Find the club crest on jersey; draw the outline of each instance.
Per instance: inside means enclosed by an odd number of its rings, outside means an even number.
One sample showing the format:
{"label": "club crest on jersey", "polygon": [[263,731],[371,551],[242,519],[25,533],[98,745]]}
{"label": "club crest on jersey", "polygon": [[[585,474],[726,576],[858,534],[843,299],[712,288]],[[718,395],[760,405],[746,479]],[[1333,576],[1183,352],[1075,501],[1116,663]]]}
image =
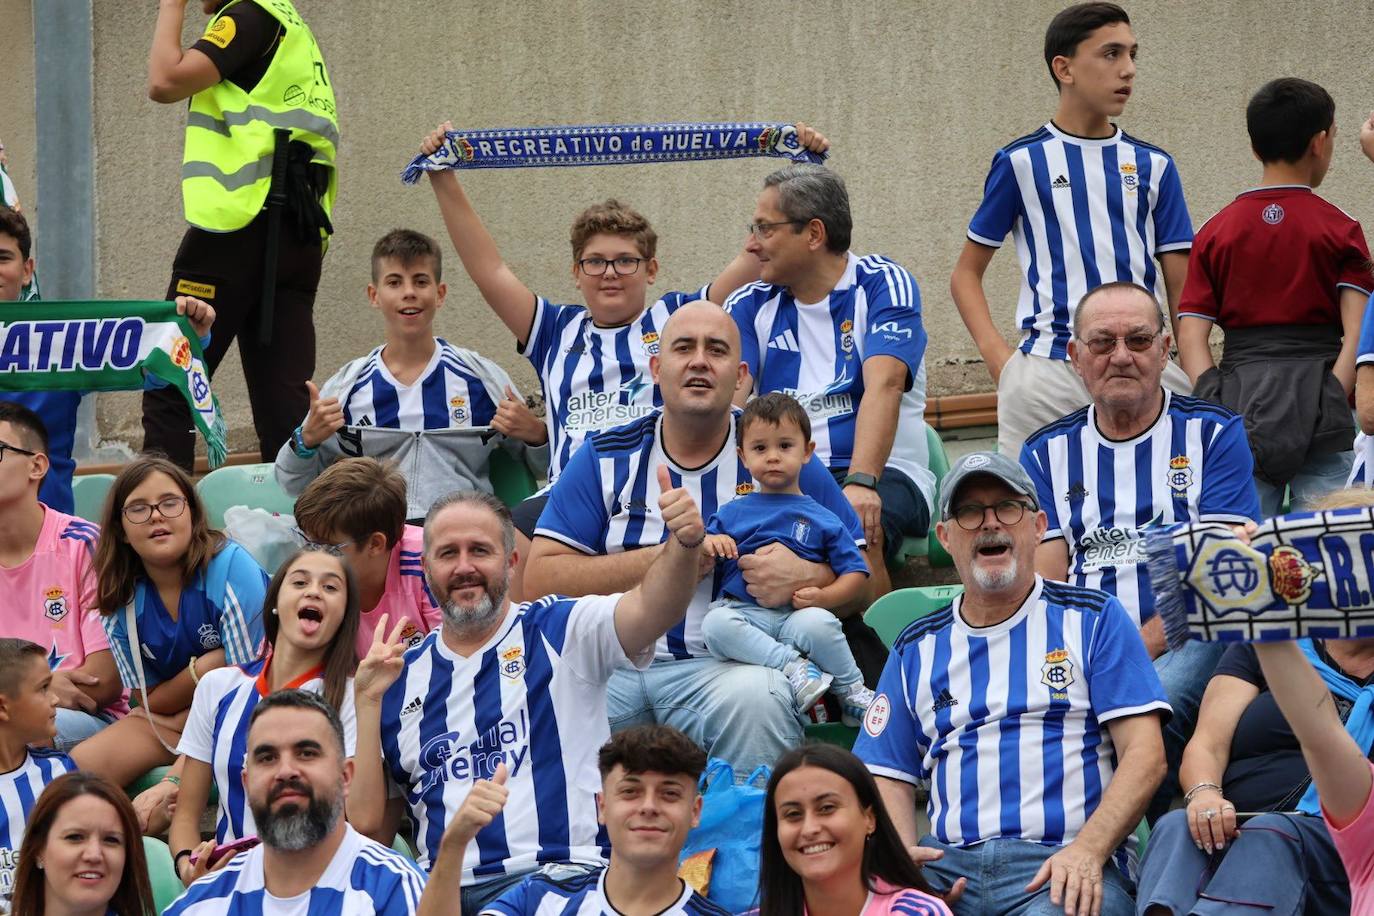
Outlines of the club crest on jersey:
{"label": "club crest on jersey", "polygon": [[1045,654],[1045,661],[1042,667],[1041,683],[1051,689],[1051,697],[1055,699],[1066,699],[1068,687],[1075,681],[1073,664],[1066,649],[1060,648]]}
{"label": "club crest on jersey", "polygon": [[1318,569],[1308,562],[1299,550],[1291,546],[1276,547],[1268,560],[1271,574],[1273,591],[1289,605],[1301,604],[1309,598],[1311,591],[1310,586],[1318,573]]}
{"label": "club crest on jersey", "polygon": [[455,396],[449,400],[449,404],[453,420],[459,422],[466,422],[469,417],[469,413],[466,407],[466,399],[460,396]]}
{"label": "club crest on jersey", "polygon": [[221,638],[215,626],[207,622],[201,625],[198,629],[198,636],[202,647],[209,651],[221,647]]}
{"label": "club crest on jersey", "polygon": [[423,635],[418,629],[413,622],[407,621],[401,632],[401,639],[405,642],[408,647],[414,647],[423,639]]}
{"label": "club crest on jersey", "polygon": [[1284,209],[1277,203],[1271,203],[1261,211],[1261,217],[1264,222],[1270,225],[1278,225],[1284,219],[1285,213]]}
{"label": "club crest on jersey", "polygon": [[656,332],[647,332],[642,337],[642,343],[645,353],[650,356],[658,356],[660,351],[659,345],[660,335]]}
{"label": "club crest on jersey", "polygon": [[810,520],[803,518],[795,519],[792,529],[792,537],[798,544],[807,545],[812,528]]}
{"label": "club crest on jersey", "polygon": [[840,323],[839,328],[841,334],[840,341],[840,348],[847,354],[852,352],[854,345],[854,340],[852,332],[853,328],[853,321],[846,319]]}
{"label": "club crest on jersey", "polygon": [[64,590],[59,587],[53,587],[46,590],[44,594],[44,616],[55,623],[61,621],[67,616],[69,609]]}
{"label": "club crest on jersey", "polygon": [[1169,470],[1166,478],[1169,488],[1177,493],[1183,493],[1192,485],[1194,477],[1190,464],[1190,459],[1185,455],[1178,455],[1169,460]]}
{"label": "club crest on jersey", "polygon": [[1135,193],[1138,187],[1138,183],[1137,166],[1133,163],[1124,163],[1119,166],[1119,171],[1121,175],[1123,189],[1129,193]]}
{"label": "club crest on jersey", "polygon": [[501,653],[500,671],[503,676],[513,679],[519,677],[526,669],[522,647],[516,646]]}
{"label": "club crest on jersey", "polygon": [[737,484],[735,491],[737,496],[743,496],[751,493],[755,491],[755,485],[751,482],[742,482]]}

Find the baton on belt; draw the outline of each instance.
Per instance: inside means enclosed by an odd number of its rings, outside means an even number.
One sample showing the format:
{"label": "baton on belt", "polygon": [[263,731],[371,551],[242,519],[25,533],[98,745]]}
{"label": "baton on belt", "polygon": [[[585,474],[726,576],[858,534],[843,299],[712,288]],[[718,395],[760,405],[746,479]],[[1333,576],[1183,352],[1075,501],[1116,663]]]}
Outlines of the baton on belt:
{"label": "baton on belt", "polygon": [[263,267],[263,285],[260,300],[260,315],[258,338],[260,345],[267,346],[271,342],[274,319],[275,289],[277,273],[282,213],[287,203],[286,176],[290,135],[289,129],[276,128],[274,132],[274,143],[271,182],[267,198],[267,233],[265,257]]}

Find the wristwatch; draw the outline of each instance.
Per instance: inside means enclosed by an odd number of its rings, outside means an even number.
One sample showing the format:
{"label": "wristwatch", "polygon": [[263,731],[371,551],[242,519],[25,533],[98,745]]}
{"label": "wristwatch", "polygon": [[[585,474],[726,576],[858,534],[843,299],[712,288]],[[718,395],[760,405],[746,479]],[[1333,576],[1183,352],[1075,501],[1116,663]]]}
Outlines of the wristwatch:
{"label": "wristwatch", "polygon": [[842,487],[846,487],[850,485],[855,485],[874,490],[876,490],[878,478],[870,474],[859,472],[849,474],[843,478]]}
{"label": "wristwatch", "polygon": [[308,459],[316,456],[317,448],[308,447],[304,444],[302,436],[302,426],[298,426],[293,431],[290,439],[293,452],[299,457],[303,459]]}

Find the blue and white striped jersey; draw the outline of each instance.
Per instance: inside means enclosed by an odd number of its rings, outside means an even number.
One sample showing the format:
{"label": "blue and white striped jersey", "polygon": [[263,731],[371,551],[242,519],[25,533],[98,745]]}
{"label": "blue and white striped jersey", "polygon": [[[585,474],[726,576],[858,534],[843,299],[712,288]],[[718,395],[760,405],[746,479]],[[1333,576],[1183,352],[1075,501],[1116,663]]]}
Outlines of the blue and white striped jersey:
{"label": "blue and white striped jersey", "polygon": [[441,628],[431,631],[418,646],[406,652],[404,672],[384,696],[381,713],[381,739],[385,770],[406,798],[417,827],[418,861],[427,870],[437,853],[444,830],[476,779],[489,779],[500,761],[507,763],[509,799],[504,811],[466,849],[463,885],[554,861],[604,865],[606,840],[597,823],[595,794],[601,790],[596,753],[609,736],[606,683],[619,664],[649,665],[652,651],[627,660],[615,631],[614,611],[620,595],[568,599],[550,596],[529,604],[513,605],[488,643],[467,658],[455,654],[443,641]]}
{"label": "blue and white striped jersey", "polygon": [[[182,672],[193,658],[223,647],[228,665],[246,664],[258,657],[263,641],[262,612],[269,578],[246,548],[231,540],[211,558],[206,567],[182,590],[175,620],[167,611],[156,588],[146,576],[139,577],[134,586],[134,604],[143,668],[149,690]],[[131,690],[140,684],[134,662],[124,609],[100,617],[123,683]]]}
{"label": "blue and white striped jersey", "polygon": [[[1368,470],[1374,466],[1374,438],[1361,431],[1357,435],[1353,446],[1354,460],[1347,486],[1368,486],[1374,483]],[[1374,362],[1374,294],[1367,303],[1362,323],[1357,352],[1357,367]]]}
{"label": "blue and white striped jersey", "polygon": [[[410,431],[489,426],[498,405],[504,397],[504,385],[511,384],[509,376],[493,362],[472,351],[456,347],[441,338],[435,338],[435,351],[422,374],[410,385],[401,385],[387,368],[382,358],[383,345],[378,347],[365,357],[345,365],[326,384],[326,391],[340,398],[346,426],[369,426]],[[348,380],[347,390],[335,392],[335,381]]]}
{"label": "blue and white striped jersey", "polygon": [[[247,800],[242,775],[247,754],[246,741],[250,718],[260,699],[268,694],[267,660],[259,660],[243,666],[228,666],[212,670],[203,676],[196,688],[190,712],[176,751],[210,766],[218,796],[217,842],[224,843],[257,834],[257,828]],[[353,757],[356,745],[356,718],[351,677],[339,714],[344,728],[346,757]],[[322,694],[324,690],[323,671],[317,668],[287,685],[282,689],[298,688]]]}
{"label": "blue and white striped jersey", "polygon": [[660,334],[669,316],[684,304],[707,297],[709,285],[692,293],[668,292],[629,324],[616,327],[598,327],[584,306],[554,304],[538,296],[529,337],[521,350],[538,374],[544,392],[550,448],[549,482],[556,480],[589,433],[612,428],[646,415],[662,404],[649,367],[649,359],[658,353]]}
{"label": "blue and white striped jersey", "polygon": [[263,862],[265,850],[261,845],[234,857],[228,864],[193,883],[184,893],[164,911],[163,916],[314,916],[321,913],[336,916],[412,916],[417,912],[426,877],[408,858],[365,837],[345,824],[345,837],[313,889],[292,898],[276,898],[266,891]]}
{"label": "blue and white striped jersey", "polygon": [[16,869],[18,864],[28,816],[45,787],[59,776],[78,769],[74,761],[64,753],[53,750],[30,749],[22,765],[6,773],[0,773],[0,913],[8,913]]}
{"label": "blue and white striped jersey", "polygon": [[[479,916],[615,916],[620,913],[605,895],[605,868],[587,874],[563,880],[539,873],[533,874],[482,909]],[[682,881],[682,891],[679,897],[665,909],[659,911],[655,916],[727,916],[729,911],[693,890],[686,882]]]}
{"label": "blue and white striped jersey", "polygon": [[[1071,843],[1099,803],[1114,774],[1115,751],[1107,725],[1113,719],[1158,712],[1171,714],[1164,692],[1134,624],[1113,596],[1038,578],[1024,604],[1009,619],[990,627],[972,628],[959,615],[959,601],[906,627],[894,644],[854,750],[874,774],[909,783],[930,778],[928,809],[933,836],[948,845],[969,846],[995,838],[1017,838],[1054,847]],[[1113,858],[1125,874],[1134,873],[1135,839],[1131,836]]]}
{"label": "blue and white striped jersey", "polygon": [[1036,486],[1039,501],[1049,520],[1044,540],[1065,539],[1069,553],[1070,582],[1081,587],[1100,589],[1117,597],[1138,626],[1156,615],[1145,555],[1145,529],[1183,522],[1215,521],[1237,524],[1260,519],[1258,500],[1253,480],[1253,461],[1242,418],[1225,407],[1165,391],[1161,413],[1153,425],[1132,440],[1107,440],[1097,428],[1095,407],[1085,407],[1037,431],[1026,442],[1019,459]]}
{"label": "blue and white striped jersey", "polygon": [[[733,422],[717,456],[700,468],[681,468],[661,446],[661,412],[657,412],[622,427],[589,437],[551,491],[535,532],[590,555],[603,555],[659,545],[668,533],[660,514],[657,466],[667,465],[673,485],[688,488],[706,520],[728,501],[756,490],[750,474],[738,456],[736,445],[737,426]],[[701,622],[722,585],[724,565],[718,565],[716,573],[701,580],[684,619],[657,642],[657,658],[668,659],[710,655],[701,637]],[[803,467],[799,478],[800,490],[839,517],[861,548],[865,544],[859,519],[832,476],[815,456]]]}
{"label": "blue and white striped jersey", "polygon": [[859,257],[850,252],[845,272],[829,295],[817,303],[799,303],[784,287],[757,281],[731,293],[725,306],[740,328],[743,360],[747,363],[758,393],[783,391],[796,397],[808,412],[817,455],[828,468],[849,468],[853,454],[856,420],[864,392],[863,365],[866,359],[881,355],[899,359],[908,369],[908,386],[900,401],[896,434],[887,463],[912,479],[932,507],[935,481],[929,463],[924,421],[926,372],[923,359],[927,338],[921,319],[919,291],[912,276],[897,263],[878,255]]}
{"label": "blue and white striped jersey", "polygon": [[1050,123],[996,152],[985,184],[984,197],[968,228],[969,240],[998,249],[1009,232],[1013,234],[1023,275],[1015,319],[1023,335],[1020,349],[1027,354],[1065,360],[1071,332],[1072,310],[1087,292],[1107,281],[1132,281],[1154,291],[1159,302],[1167,301],[1163,277],[1153,260],[1160,254],[1192,248],[1193,230],[1175,163],[1167,153],[1118,129],[1111,137],[1099,139],[1076,137]]}

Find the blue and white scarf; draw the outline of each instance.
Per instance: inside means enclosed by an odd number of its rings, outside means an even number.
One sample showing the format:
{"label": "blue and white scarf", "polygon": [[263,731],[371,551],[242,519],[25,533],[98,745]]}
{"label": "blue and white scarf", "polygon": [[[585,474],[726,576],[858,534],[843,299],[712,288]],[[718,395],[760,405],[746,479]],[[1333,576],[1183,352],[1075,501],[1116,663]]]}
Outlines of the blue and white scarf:
{"label": "blue and white scarf", "polygon": [[1207,641],[1250,641],[1374,637],[1374,509],[1350,508],[1274,517],[1260,525],[1248,545],[1237,538],[1229,525],[1210,523],[1173,526],[1149,532],[1146,547],[1152,585],[1169,644],[1176,649],[1191,638]]}
{"label": "blue and white scarf", "polygon": [[679,123],[538,127],[448,131],[441,149],[430,155],[416,157],[404,170],[402,179],[405,184],[416,184],[423,172],[462,168],[504,168],[631,164],[771,156],[812,163],[823,163],[825,155],[811,152],[800,145],[794,125],[757,122],[737,123]]}

